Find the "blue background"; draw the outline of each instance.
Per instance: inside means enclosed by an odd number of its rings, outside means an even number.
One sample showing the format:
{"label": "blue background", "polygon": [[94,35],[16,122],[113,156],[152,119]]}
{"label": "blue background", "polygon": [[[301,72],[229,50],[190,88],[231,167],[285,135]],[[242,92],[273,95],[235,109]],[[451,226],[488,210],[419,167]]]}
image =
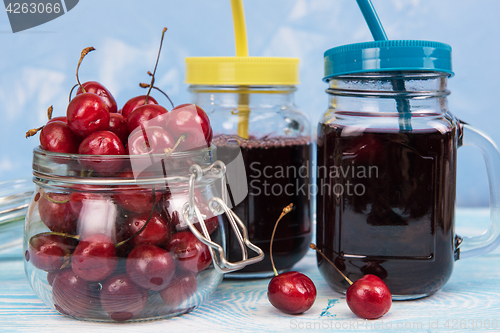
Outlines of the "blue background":
{"label": "blue background", "polygon": [[[130,97],[144,93],[137,83],[150,81],[146,71],[153,69],[162,27],[168,27],[157,75],[157,85],[167,91],[176,104],[190,101],[184,80],[184,57],[189,56],[234,56],[234,38],[229,0],[191,0],[187,1],[159,0],[82,0],[73,10],[49,23],[13,35],[5,11],[0,12],[0,181],[31,176],[31,151],[38,143],[38,138],[24,139],[26,130],[45,124],[47,107],[54,104],[54,116],[65,115],[69,90],[75,83],[75,70],[81,50],[89,45],[98,49],[87,57],[80,71],[82,81],[98,80],[114,94],[120,108]],[[390,39],[421,39],[445,42],[453,46],[453,64],[456,75],[449,81],[451,112],[489,134],[496,142],[500,142],[497,80],[500,76],[498,57],[500,49],[500,2],[493,0],[466,1],[462,0],[373,0]],[[333,46],[372,40],[355,0],[245,0],[245,6],[250,54],[256,56],[291,56],[301,58],[301,84],[296,95],[296,103],[309,116],[314,127],[327,105],[326,86],[321,80],[323,72],[323,52]],[[487,177],[481,154],[470,147],[460,149],[458,176],[457,204],[461,206],[475,206],[488,205]],[[158,96],[163,104],[168,104]]]}

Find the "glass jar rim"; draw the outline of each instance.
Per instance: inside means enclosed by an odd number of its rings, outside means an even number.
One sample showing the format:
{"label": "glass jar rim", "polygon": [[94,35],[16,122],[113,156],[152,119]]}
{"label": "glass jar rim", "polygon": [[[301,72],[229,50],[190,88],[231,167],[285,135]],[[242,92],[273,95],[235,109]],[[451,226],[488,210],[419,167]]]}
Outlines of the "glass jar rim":
{"label": "glass jar rim", "polygon": [[[209,147],[190,151],[174,152],[165,159],[165,154],[123,155],[89,155],[60,153],[47,151],[38,146],[33,151],[33,174],[35,183],[50,181],[63,183],[93,185],[146,185],[163,183],[167,180],[171,182],[184,182],[189,179],[191,165],[197,164],[202,168],[207,167],[214,162],[217,147],[213,144]],[[127,171],[132,172],[134,177],[121,177],[121,173]],[[101,172],[98,168],[103,169],[103,165],[106,170]]]}

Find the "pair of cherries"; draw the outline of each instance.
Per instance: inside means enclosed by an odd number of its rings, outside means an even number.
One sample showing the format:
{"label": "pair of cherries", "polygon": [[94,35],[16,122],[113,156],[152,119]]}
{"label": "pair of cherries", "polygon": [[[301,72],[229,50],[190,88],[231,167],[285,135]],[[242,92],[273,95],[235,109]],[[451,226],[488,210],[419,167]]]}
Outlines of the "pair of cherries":
{"label": "pair of cherries", "polygon": [[[311,279],[302,273],[294,271],[278,274],[273,262],[272,251],[272,246],[275,233],[278,224],[282,217],[292,210],[293,205],[291,204],[284,208],[282,213],[276,223],[271,237],[270,246],[270,255],[272,265],[275,275],[271,280],[268,286],[268,291],[267,295],[270,302],[274,307],[288,314],[300,314],[310,309],[315,301],[317,293],[315,286]],[[386,284],[378,277],[371,274],[367,274],[353,283],[312,243],[311,248],[315,250],[327,260],[346,280],[350,285],[346,293],[346,302],[353,313],[362,318],[367,319],[375,319],[381,317],[389,311],[392,303],[392,296]]]}

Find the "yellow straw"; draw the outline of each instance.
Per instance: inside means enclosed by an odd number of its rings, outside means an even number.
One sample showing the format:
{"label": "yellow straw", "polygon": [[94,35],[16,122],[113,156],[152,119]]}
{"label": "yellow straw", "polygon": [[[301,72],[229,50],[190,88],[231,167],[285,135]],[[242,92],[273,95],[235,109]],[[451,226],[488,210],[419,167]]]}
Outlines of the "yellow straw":
{"label": "yellow straw", "polygon": [[[248,57],[248,48],[246,28],[243,4],[243,0],[231,0],[233,18],[235,35],[236,55],[238,57]],[[238,102],[238,136],[244,139],[248,139],[249,115],[250,111],[248,106],[249,102],[249,97],[248,92],[239,94]]]}
{"label": "yellow straw", "polygon": [[233,17],[235,36],[236,52],[236,56],[248,57],[248,49],[246,28],[244,12],[243,4],[243,0],[231,0],[232,11]]}

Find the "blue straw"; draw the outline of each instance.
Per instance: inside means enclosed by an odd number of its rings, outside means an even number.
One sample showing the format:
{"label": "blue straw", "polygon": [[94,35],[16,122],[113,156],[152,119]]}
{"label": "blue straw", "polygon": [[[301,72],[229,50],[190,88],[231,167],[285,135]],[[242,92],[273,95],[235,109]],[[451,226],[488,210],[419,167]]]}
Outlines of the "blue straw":
{"label": "blue straw", "polygon": [[[357,0],[358,5],[363,15],[373,37],[375,41],[379,41],[388,40],[387,36],[378,16],[372,3],[371,0]],[[411,115],[409,101],[405,99],[396,98],[396,102],[399,115],[399,126],[401,131],[412,131],[411,120]],[[405,91],[404,80],[392,80],[391,82],[394,90],[399,91]]]}
{"label": "blue straw", "polygon": [[358,5],[363,15],[368,26],[375,41],[384,40],[388,40],[387,36],[377,14],[371,0],[357,0]]}

